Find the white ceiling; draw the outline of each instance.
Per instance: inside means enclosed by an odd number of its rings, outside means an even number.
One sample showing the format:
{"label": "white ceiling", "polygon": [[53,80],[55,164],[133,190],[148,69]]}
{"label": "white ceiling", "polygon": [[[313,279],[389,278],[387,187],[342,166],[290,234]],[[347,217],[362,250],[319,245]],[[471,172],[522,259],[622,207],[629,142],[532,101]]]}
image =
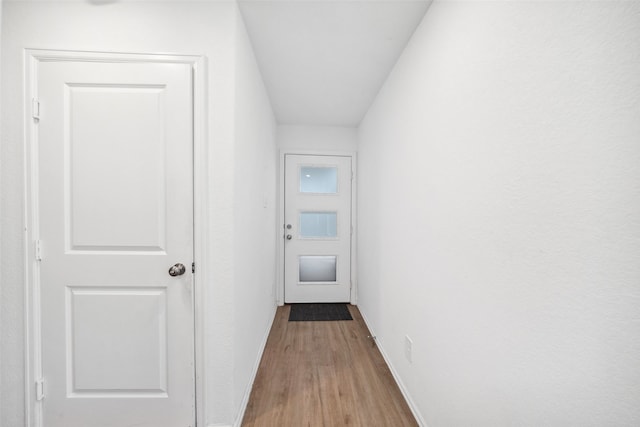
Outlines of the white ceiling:
{"label": "white ceiling", "polygon": [[373,101],[377,93],[429,6],[431,0],[340,0],[238,0],[240,7],[278,122],[282,124],[357,126]]}

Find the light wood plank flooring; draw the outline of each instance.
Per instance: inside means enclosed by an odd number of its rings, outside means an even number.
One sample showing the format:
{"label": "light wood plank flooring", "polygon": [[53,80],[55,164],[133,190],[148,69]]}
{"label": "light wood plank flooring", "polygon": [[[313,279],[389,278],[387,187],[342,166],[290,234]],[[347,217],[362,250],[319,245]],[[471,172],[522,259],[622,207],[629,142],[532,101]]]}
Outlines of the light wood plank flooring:
{"label": "light wood plank flooring", "polygon": [[418,426],[414,418],[379,351],[373,342],[357,307],[349,306],[354,321],[308,322],[288,322],[290,306],[285,306],[278,309],[259,368],[242,425],[246,427],[252,427],[379,426]]}

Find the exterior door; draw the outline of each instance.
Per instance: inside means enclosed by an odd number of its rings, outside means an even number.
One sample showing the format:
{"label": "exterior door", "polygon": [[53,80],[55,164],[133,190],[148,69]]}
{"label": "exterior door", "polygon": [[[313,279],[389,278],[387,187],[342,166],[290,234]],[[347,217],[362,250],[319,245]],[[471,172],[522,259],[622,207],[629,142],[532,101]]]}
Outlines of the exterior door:
{"label": "exterior door", "polygon": [[37,63],[37,91],[40,107],[37,128],[37,209],[39,221],[42,370],[45,394],[41,403],[44,427],[104,427],[111,426],[186,427],[195,425],[194,370],[193,229],[193,169],[192,72],[189,64],[44,60]]}
{"label": "exterior door", "polygon": [[351,236],[352,232],[351,215],[352,172],[351,157],[345,156],[299,155],[285,155],[285,303],[296,303],[349,302],[351,290]]}

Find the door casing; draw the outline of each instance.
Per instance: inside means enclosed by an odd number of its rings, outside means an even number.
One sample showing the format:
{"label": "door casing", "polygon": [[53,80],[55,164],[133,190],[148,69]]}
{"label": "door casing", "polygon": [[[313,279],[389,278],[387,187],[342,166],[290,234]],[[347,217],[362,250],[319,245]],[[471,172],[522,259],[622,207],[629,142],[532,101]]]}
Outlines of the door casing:
{"label": "door casing", "polygon": [[[36,381],[42,377],[40,319],[39,269],[34,243],[37,239],[39,217],[38,208],[37,170],[35,162],[38,148],[38,128],[34,114],[32,100],[36,97],[38,64],[47,61],[135,62],[162,63],[178,63],[187,64],[191,67],[193,75],[194,198],[194,257],[197,273],[194,277],[194,317],[196,425],[205,425],[204,400],[204,388],[206,348],[204,296],[210,272],[205,261],[208,257],[208,243],[204,226],[207,222],[209,202],[207,188],[208,165],[207,132],[206,124],[207,110],[206,58],[202,56],[170,54],[152,54],[97,52],[62,50],[24,49],[25,86],[24,91],[24,203],[25,207],[24,230],[25,294],[24,298],[25,340],[25,422],[28,427],[42,427],[42,402],[36,399]],[[46,399],[46,386],[44,392]]]}
{"label": "door casing", "polygon": [[353,232],[351,235],[351,282],[350,303],[357,306],[357,271],[356,267],[357,253],[357,215],[356,210],[357,202],[357,156],[356,152],[350,151],[335,151],[305,150],[287,149],[280,151],[278,197],[278,228],[277,235],[278,239],[277,268],[277,287],[276,292],[277,304],[280,306],[284,305],[285,281],[285,270],[284,266],[285,258],[285,244],[284,240],[285,232],[285,155],[307,155],[330,156],[340,156],[351,157],[353,179],[351,180],[352,190],[351,215],[351,222],[353,226]]}

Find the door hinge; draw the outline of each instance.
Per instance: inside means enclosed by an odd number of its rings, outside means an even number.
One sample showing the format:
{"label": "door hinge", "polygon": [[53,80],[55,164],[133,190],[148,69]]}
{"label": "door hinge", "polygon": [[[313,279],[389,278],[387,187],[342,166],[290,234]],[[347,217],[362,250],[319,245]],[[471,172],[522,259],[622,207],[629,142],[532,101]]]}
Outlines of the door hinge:
{"label": "door hinge", "polygon": [[34,98],[32,100],[32,116],[34,119],[39,120],[40,118],[40,102],[38,99]]}
{"label": "door hinge", "polygon": [[40,379],[36,380],[35,384],[36,392],[35,390],[36,396],[35,394],[36,401],[40,401],[44,399],[45,396],[44,391],[44,379]]}
{"label": "door hinge", "polygon": [[34,243],[34,252],[35,260],[40,261],[42,260],[42,245],[41,240],[35,240]]}
{"label": "door hinge", "polygon": [[192,273],[195,273],[195,262],[192,262]]}

